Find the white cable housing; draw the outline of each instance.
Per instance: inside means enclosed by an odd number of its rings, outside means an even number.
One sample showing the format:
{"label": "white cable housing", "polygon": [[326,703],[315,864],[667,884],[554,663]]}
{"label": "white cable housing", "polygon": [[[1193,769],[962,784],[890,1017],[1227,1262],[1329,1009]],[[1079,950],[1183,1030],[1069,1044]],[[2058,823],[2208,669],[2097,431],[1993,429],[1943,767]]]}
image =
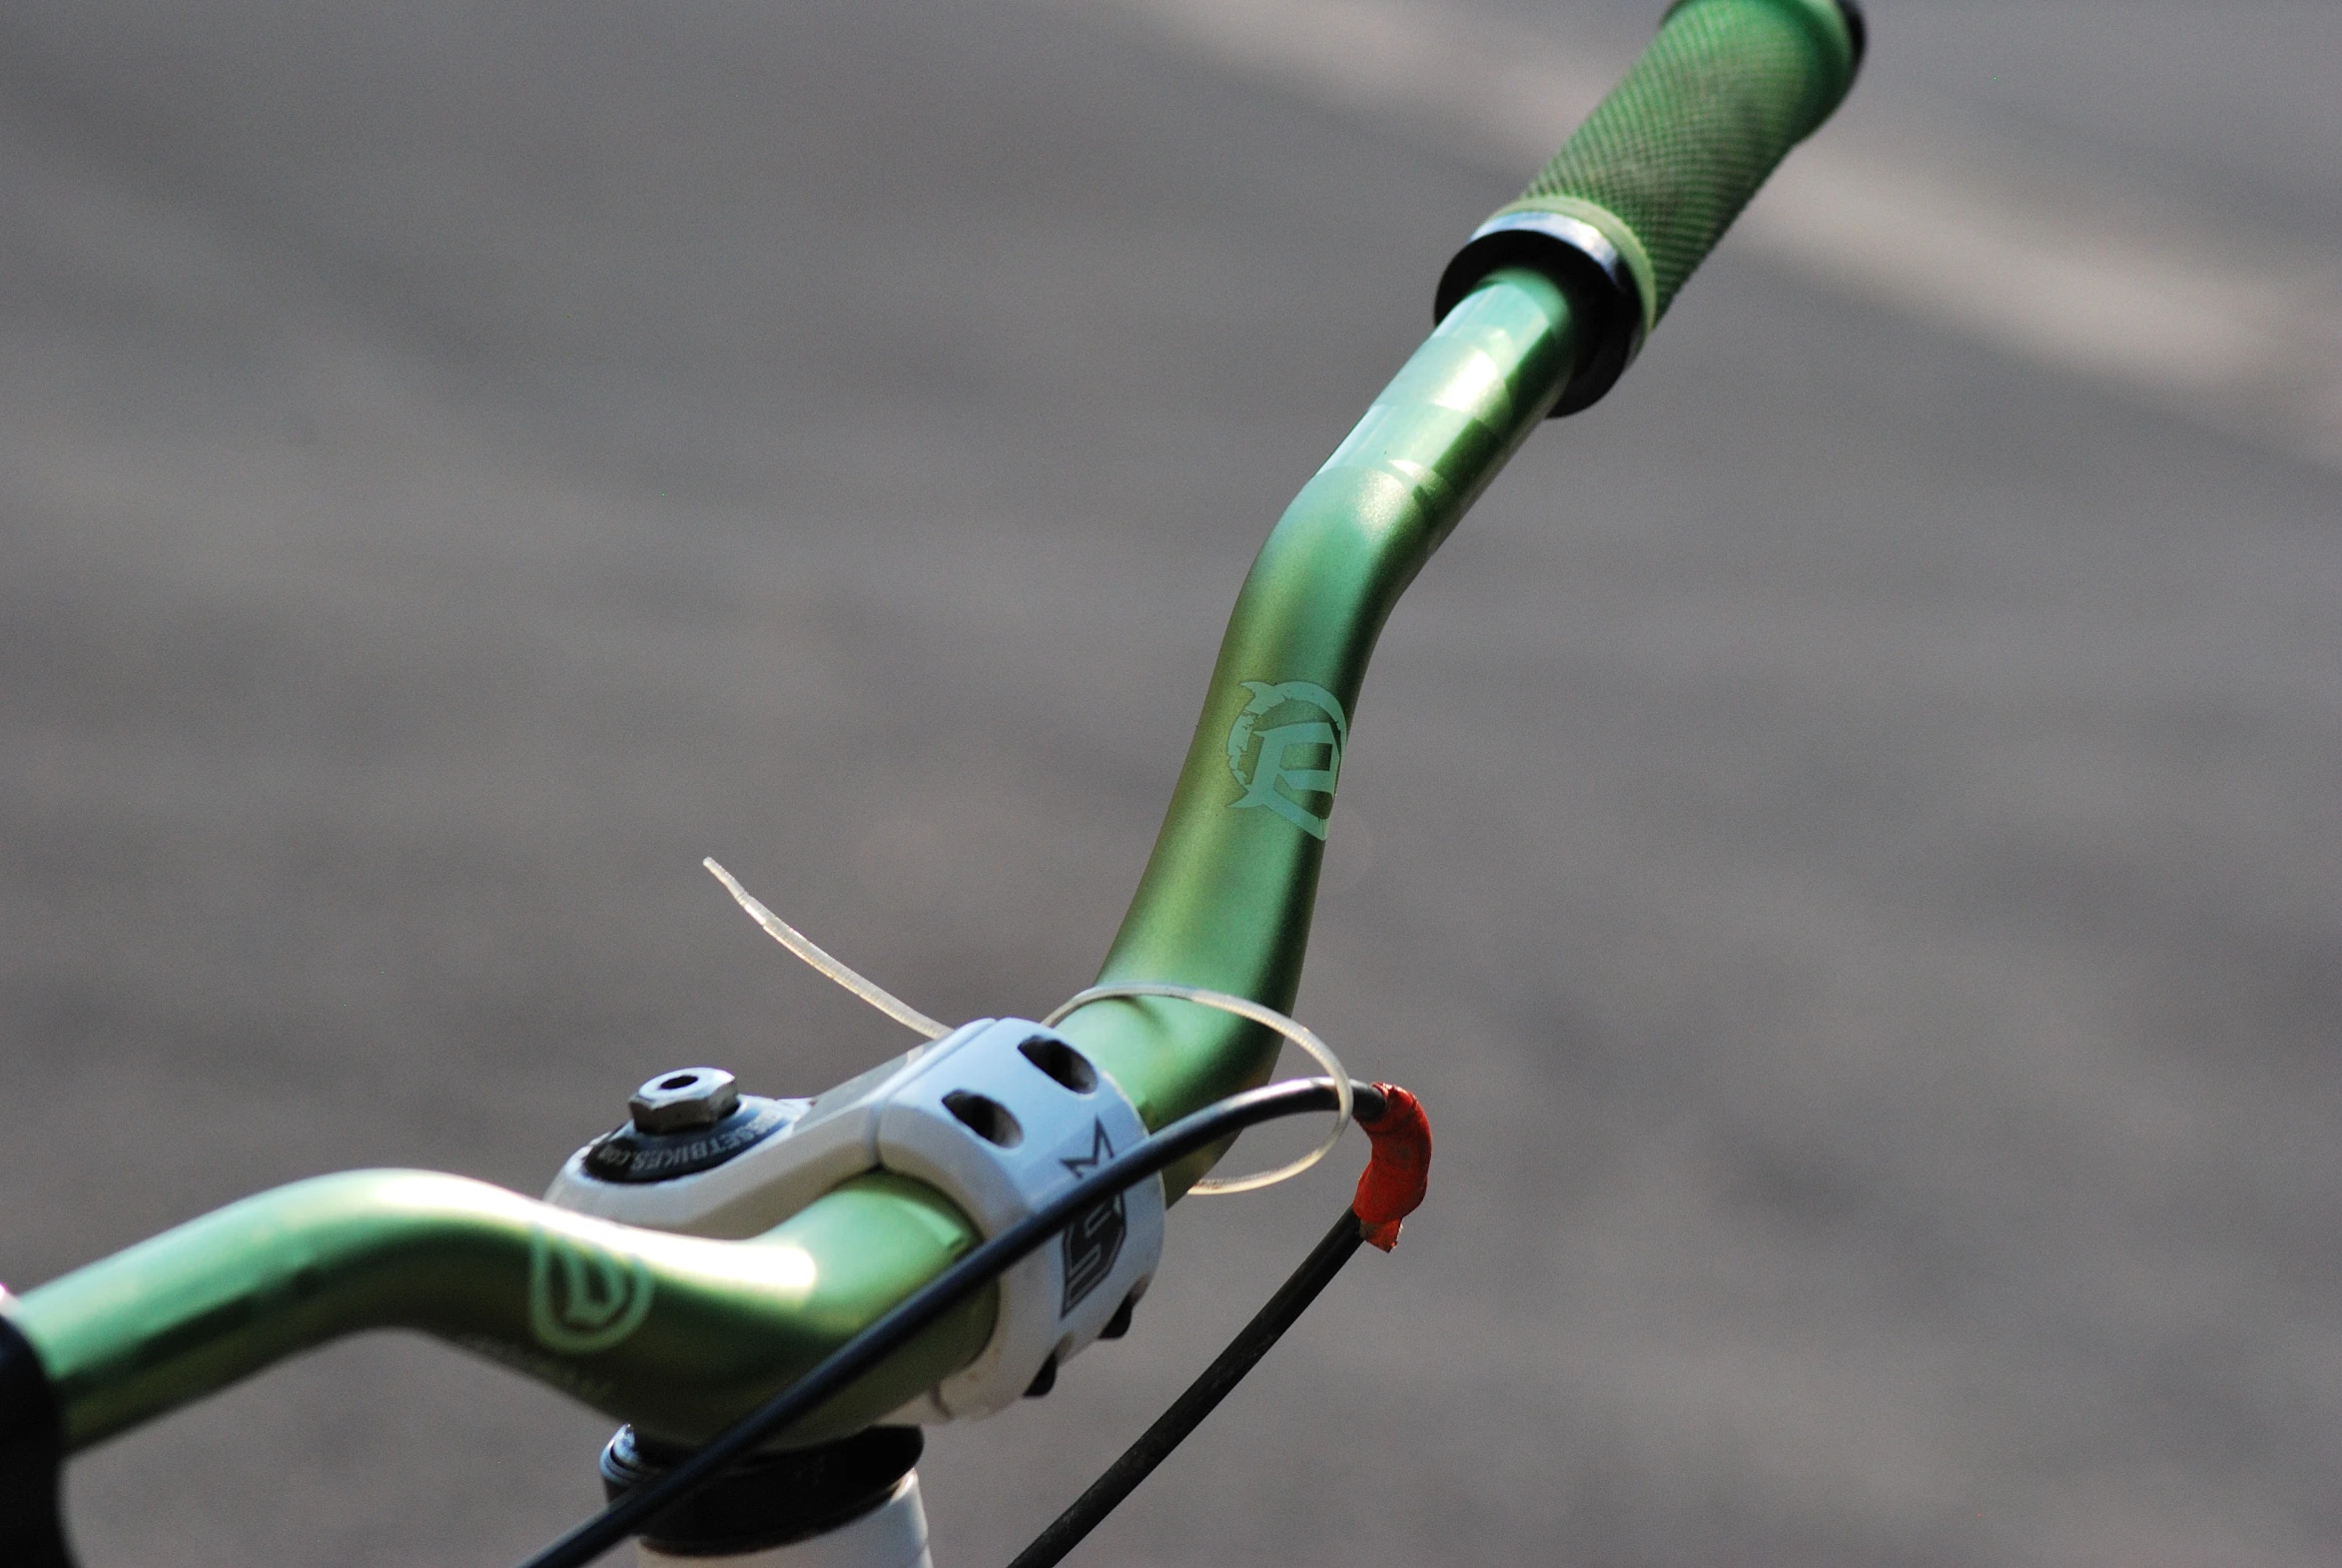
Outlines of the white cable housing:
{"label": "white cable housing", "polygon": [[[567,1162],[545,1196],[556,1205],[650,1228],[736,1239],[768,1230],[841,1181],[874,1169],[898,1172],[938,1187],[988,1235],[997,1234],[1088,1171],[1146,1137],[1145,1125],[1121,1089],[1055,1032],[1029,1020],[978,1020],[832,1089],[810,1103],[793,1124],[710,1170],[665,1180],[615,1183],[591,1176],[582,1149]],[[1053,1361],[1060,1365],[1099,1336],[1124,1303],[1144,1291],[1160,1259],[1165,1224],[1161,1178],[1149,1177],[1097,1208],[1001,1276],[996,1331],[977,1359],[891,1419],[930,1422],[988,1414],[1016,1401]]]}

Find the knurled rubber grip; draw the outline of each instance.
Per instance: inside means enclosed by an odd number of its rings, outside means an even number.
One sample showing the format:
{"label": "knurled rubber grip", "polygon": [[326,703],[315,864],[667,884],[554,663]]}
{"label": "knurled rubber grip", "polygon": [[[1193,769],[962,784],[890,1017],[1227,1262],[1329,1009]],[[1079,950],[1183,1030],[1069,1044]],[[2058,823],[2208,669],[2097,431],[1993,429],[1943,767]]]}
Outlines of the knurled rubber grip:
{"label": "knurled rubber grip", "polygon": [[1688,278],[1791,148],[1827,119],[1850,88],[1862,56],[1865,28],[1853,0],[1679,0],[1665,15],[1656,39],[1515,202],[1501,209],[1459,253],[1440,283],[1440,316],[1498,267],[1527,265],[1553,274],[1580,313],[1592,313],[1593,342],[1555,413],[1581,408],[1607,391]]}

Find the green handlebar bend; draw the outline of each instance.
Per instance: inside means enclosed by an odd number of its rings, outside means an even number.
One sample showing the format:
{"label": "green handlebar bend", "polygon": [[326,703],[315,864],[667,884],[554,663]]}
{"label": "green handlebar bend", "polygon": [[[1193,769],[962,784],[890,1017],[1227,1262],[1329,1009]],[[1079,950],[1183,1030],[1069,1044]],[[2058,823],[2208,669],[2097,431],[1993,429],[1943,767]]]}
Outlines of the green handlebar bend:
{"label": "green handlebar bend", "polygon": [[[1298,986],[1324,844],[1367,660],[1394,602],[1554,401],[1578,354],[1577,332],[1566,299],[1541,273],[1499,271],[1442,321],[1289,505],[1258,554],[1238,596],[1165,824],[1098,982],[1169,981],[1239,994],[1289,1012]],[[1280,1045],[1272,1032],[1187,1003],[1148,999],[1101,1002],[1069,1016],[1060,1029],[1116,1079],[1155,1128],[1267,1079]],[[1165,1173],[1169,1192],[1181,1193],[1212,1162],[1203,1158]]]}
{"label": "green handlebar bend", "polygon": [[[979,1239],[957,1210],[921,1184],[884,1173],[853,1179],[761,1237],[722,1241],[634,1228],[563,1210],[478,1180],[418,1171],[360,1171],[299,1181],[229,1205],[35,1289],[7,1308],[42,1360],[62,1411],[66,1451],[77,1451],[306,1349],[360,1329],[411,1328],[477,1351],[669,1441],[700,1442],[788,1383],[887,1304],[909,1293]],[[879,1419],[976,1355],[991,1335],[997,1296],[984,1290],[799,1431],[802,1441],[848,1434]]]}
{"label": "green handlebar bend", "polygon": [[[323,1177],[262,1193],[0,1303],[42,1362],[75,1451],[341,1334],[377,1326],[416,1328],[491,1357],[669,1441],[700,1442],[760,1403],[977,1243],[977,1227],[935,1189],[883,1173],[847,1181],[762,1237],[722,1242],[612,1225],[458,1176],[372,1171]],[[1289,1012],[1297,988],[1319,868],[1367,659],[1396,598],[1531,429],[1566,400],[1609,329],[1563,273],[1501,259],[1449,272],[1439,324],[1283,514],[1244,581],[1161,835],[1100,981],[1171,981],[1239,994]],[[1838,104],[1859,56],[1859,34],[1835,0],[1683,0],[1644,57],[1509,212],[1545,213],[1606,236],[1633,277],[1646,330],[1775,163]],[[1061,1026],[1158,1128],[1269,1076],[1278,1050],[1272,1033],[1184,1002],[1116,1000],[1081,1009]],[[806,1442],[868,1425],[974,1358],[990,1337],[997,1298],[987,1290],[790,1435]],[[1210,1152],[1165,1174],[1175,1194],[1210,1166]]]}

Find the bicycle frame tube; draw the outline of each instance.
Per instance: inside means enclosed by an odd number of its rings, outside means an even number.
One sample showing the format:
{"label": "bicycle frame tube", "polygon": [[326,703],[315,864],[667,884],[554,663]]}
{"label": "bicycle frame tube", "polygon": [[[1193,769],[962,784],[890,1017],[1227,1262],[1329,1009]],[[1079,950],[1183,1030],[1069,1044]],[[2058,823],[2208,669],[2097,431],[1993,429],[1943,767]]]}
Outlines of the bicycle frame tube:
{"label": "bicycle frame tube", "polygon": [[[700,1442],[795,1377],[979,1240],[975,1225],[934,1190],[889,1175],[857,1177],[751,1241],[713,1241],[607,1224],[461,1177],[377,1171],[316,1178],[252,1197],[37,1288],[4,1308],[40,1355],[64,1407],[67,1447],[77,1450],[337,1335],[369,1327],[412,1327],[493,1357],[657,1436]],[[1166,980],[1228,991],[1288,1010],[1298,983],[1328,817],[1364,666],[1392,604],[1476,496],[1553,404],[1580,349],[1565,300],[1540,274],[1499,271],[1451,311],[1290,505],[1243,585],[1170,811],[1135,901],[1103,967],[1101,981]],[[1118,1081],[1154,1129],[1267,1077],[1276,1037],[1220,1013],[1173,1002],[1113,1001],[1080,1010],[1062,1029]],[[804,1442],[859,1429],[974,1358],[991,1334],[995,1298],[986,1291],[791,1435]],[[1202,1157],[1166,1175],[1177,1193],[1209,1165]]]}

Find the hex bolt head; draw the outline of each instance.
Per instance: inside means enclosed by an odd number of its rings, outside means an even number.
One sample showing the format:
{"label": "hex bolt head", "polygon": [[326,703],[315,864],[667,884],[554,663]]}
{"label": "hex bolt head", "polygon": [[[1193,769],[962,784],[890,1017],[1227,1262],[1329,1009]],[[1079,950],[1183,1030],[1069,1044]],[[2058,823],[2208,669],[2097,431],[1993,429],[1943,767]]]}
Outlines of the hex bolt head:
{"label": "hex bolt head", "polygon": [[633,1126],[644,1134],[667,1134],[693,1131],[714,1126],[738,1108],[739,1096],[733,1075],[719,1068],[695,1067],[662,1074],[641,1085],[629,1102]]}

